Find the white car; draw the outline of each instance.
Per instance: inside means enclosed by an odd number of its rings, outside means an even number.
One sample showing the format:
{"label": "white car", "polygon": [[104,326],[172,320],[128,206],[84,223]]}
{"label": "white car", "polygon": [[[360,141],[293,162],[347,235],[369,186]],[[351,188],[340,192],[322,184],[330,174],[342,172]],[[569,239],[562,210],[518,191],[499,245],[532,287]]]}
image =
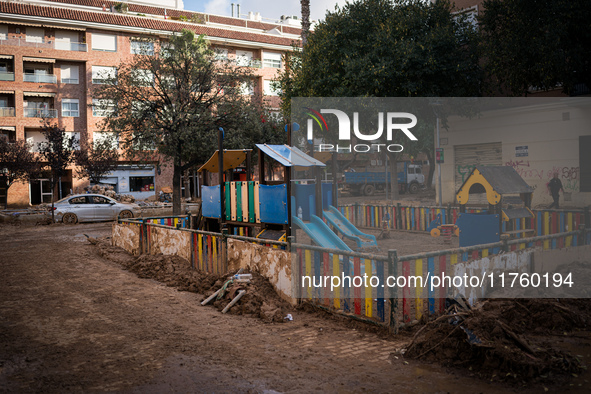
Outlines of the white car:
{"label": "white car", "polygon": [[[55,220],[68,224],[73,224],[79,222],[105,221],[116,220],[119,218],[132,218],[138,215],[140,210],[138,205],[132,204],[121,203],[109,197],[97,194],[79,194],[66,197],[54,203],[55,215]],[[51,207],[49,207],[49,214],[51,214]]]}

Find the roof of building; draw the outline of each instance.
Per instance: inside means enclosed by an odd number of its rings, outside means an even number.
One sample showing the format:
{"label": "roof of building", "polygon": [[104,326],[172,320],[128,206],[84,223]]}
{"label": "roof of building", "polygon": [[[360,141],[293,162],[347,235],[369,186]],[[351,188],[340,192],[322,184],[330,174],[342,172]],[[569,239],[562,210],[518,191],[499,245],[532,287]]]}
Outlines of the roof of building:
{"label": "roof of building", "polygon": [[[130,12],[173,17],[173,18],[185,16],[189,19],[194,16],[202,16],[206,17],[208,22],[263,30],[270,30],[278,26],[277,24],[231,17],[201,13],[187,10],[173,9],[152,6],[127,2],[128,8]],[[106,0],[40,0],[50,3],[72,4],[90,7],[102,8],[104,4],[108,8],[121,2]],[[292,26],[287,26],[283,25],[282,28],[283,33],[301,35],[301,28]]]}
{"label": "roof of building", "polygon": [[[290,46],[294,42],[292,38],[266,34],[254,31],[245,31],[216,27],[205,24],[186,23],[178,21],[168,20],[108,12],[98,11],[90,11],[61,7],[52,5],[48,6],[42,6],[29,4],[8,2],[0,2],[0,13],[27,16],[32,16],[44,18],[50,18],[55,20],[98,23],[107,25],[120,26],[158,31],[165,31],[178,32],[184,29],[192,30],[197,34],[203,34],[209,37],[246,41],[285,46]],[[102,7],[102,0],[69,0],[68,3],[89,2],[100,2]]]}

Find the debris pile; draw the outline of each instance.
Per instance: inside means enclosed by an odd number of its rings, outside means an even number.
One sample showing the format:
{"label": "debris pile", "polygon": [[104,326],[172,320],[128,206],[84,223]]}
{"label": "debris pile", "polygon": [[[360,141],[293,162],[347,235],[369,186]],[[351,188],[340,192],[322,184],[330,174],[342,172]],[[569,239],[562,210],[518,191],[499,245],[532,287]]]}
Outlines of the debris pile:
{"label": "debris pile", "polygon": [[588,307],[588,300],[572,299],[525,299],[513,300],[498,299],[486,301],[472,309],[463,302],[458,303],[454,302],[447,309],[448,314],[427,323],[418,331],[404,353],[405,357],[438,362],[466,369],[483,378],[524,384],[532,380],[551,381],[557,377],[580,373],[583,367],[579,358],[560,348],[557,343],[557,338],[576,338],[576,330],[584,328],[591,322],[591,312]]}
{"label": "debris pile", "polygon": [[137,274],[138,277],[153,279],[180,290],[198,293],[209,296],[221,288],[226,284],[224,294],[217,300],[217,296],[209,303],[221,311],[238,295],[241,290],[246,290],[237,303],[227,310],[228,314],[251,315],[260,318],[266,322],[283,322],[287,314],[293,310],[290,304],[279,297],[268,280],[257,273],[250,274],[249,281],[233,280],[228,283],[233,276],[209,274],[192,268],[190,262],[178,256],[152,255],[143,255],[135,257],[118,247],[112,246],[107,239],[99,239],[94,242],[100,255],[121,265],[126,269]]}
{"label": "debris pile", "polygon": [[122,194],[117,194],[112,186],[93,185],[90,189],[90,192],[107,196],[121,202],[128,203],[134,203],[135,199],[132,195]]}

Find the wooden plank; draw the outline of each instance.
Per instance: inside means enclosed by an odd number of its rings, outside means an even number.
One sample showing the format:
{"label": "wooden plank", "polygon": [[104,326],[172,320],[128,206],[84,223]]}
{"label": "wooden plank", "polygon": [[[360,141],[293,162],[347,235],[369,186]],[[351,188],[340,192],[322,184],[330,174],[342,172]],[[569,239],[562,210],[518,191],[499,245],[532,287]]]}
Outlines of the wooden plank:
{"label": "wooden plank", "polygon": [[260,185],[259,181],[255,181],[254,191],[254,195],[255,213],[255,219],[256,223],[260,223],[260,210],[259,189],[259,185]]}
{"label": "wooden plank", "polygon": [[248,189],[248,183],[244,180],[242,183],[241,181],[242,201],[242,221],[244,222],[248,222],[249,220],[249,216]]}
{"label": "wooden plank", "polygon": [[231,219],[232,221],[236,221],[237,213],[236,190],[236,182],[230,182],[230,186],[231,190],[230,194],[231,198],[231,205],[230,203],[231,211]]}

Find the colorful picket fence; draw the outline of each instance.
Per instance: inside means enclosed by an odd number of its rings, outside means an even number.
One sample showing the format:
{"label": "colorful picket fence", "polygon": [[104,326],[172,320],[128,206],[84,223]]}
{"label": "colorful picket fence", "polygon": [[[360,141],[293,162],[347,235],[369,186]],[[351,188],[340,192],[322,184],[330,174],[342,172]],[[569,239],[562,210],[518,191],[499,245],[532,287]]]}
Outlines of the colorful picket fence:
{"label": "colorful picket fence", "polygon": [[[586,230],[499,242],[491,244],[404,256],[397,256],[395,251],[385,256],[327,249],[309,245],[291,244],[292,252],[295,256],[298,283],[296,287],[300,292],[297,297],[309,300],[319,306],[338,311],[357,319],[392,328],[398,322],[408,323],[414,320],[420,320],[425,316],[437,315],[444,311],[449,289],[443,286],[432,289],[423,282],[423,286],[415,286],[411,278],[420,277],[424,279],[443,274],[451,275],[454,265],[493,256],[502,253],[537,247],[547,250],[582,245],[591,245],[591,231]],[[375,277],[379,286],[347,286],[343,282],[331,289],[330,282],[324,283],[325,277],[354,277],[361,278],[365,275]],[[399,288],[381,286],[388,276],[403,276],[405,285]]]}
{"label": "colorful picket fence", "polygon": [[185,228],[190,228],[190,220],[188,216],[173,216],[169,217],[152,217],[140,219],[148,223],[155,224],[159,224],[165,226]]}
{"label": "colorful picket fence", "polygon": [[[227,237],[258,243],[271,243],[273,247],[290,247],[294,264],[292,280],[301,281],[292,287],[299,291],[293,296],[308,300],[320,307],[332,310],[355,319],[387,327],[395,332],[398,322],[406,323],[443,312],[448,289],[443,286],[435,289],[411,286],[410,277],[432,277],[439,274],[453,272],[454,265],[468,262],[503,253],[539,247],[544,250],[552,250],[591,244],[591,229],[586,229],[504,241],[490,244],[403,256],[398,256],[396,251],[389,251],[387,255],[352,252],[299,244],[268,241],[253,238],[207,232],[173,227],[138,219],[122,220],[118,223],[140,227],[140,251],[147,254],[153,248],[150,227],[157,227],[173,231],[182,231],[189,235],[192,267],[209,273],[222,274],[227,271]],[[383,285],[389,276],[404,276],[406,285],[400,287]],[[581,218],[574,215],[569,220],[567,211],[563,227],[559,218],[557,229],[578,225]],[[331,277],[350,277],[351,281],[334,284],[324,282],[320,287],[319,282]],[[375,278],[379,286],[357,286],[358,281],[365,276],[371,281]],[[552,229],[550,220],[548,231]]]}
{"label": "colorful picket fence", "polygon": [[[381,256],[370,254],[330,250],[309,245],[292,244],[292,256],[295,256],[296,268],[299,272],[294,276],[295,280],[302,281],[295,286],[299,290],[298,298],[308,299],[321,306],[332,309],[339,310],[363,320],[386,324],[389,320],[391,307],[388,303],[384,287],[379,286],[375,287],[369,286],[362,288],[354,282],[364,276],[377,278],[381,283],[396,270],[395,266],[389,264],[388,256]],[[343,278],[342,283],[320,283],[328,276]],[[346,278],[352,279],[348,283]]]}
{"label": "colorful picket fence", "polygon": [[[460,212],[459,207],[451,206],[440,207],[424,206],[380,205],[353,204],[338,206],[341,213],[357,227],[382,229],[386,228],[410,231],[427,231],[431,222],[441,215],[442,224],[454,224]],[[514,219],[508,222],[503,222],[503,231],[531,229],[535,230],[535,235],[540,236],[578,230],[585,220],[585,210],[533,210],[534,218]],[[485,208],[467,208],[466,213],[481,213]],[[518,236],[525,237],[526,233]]]}

